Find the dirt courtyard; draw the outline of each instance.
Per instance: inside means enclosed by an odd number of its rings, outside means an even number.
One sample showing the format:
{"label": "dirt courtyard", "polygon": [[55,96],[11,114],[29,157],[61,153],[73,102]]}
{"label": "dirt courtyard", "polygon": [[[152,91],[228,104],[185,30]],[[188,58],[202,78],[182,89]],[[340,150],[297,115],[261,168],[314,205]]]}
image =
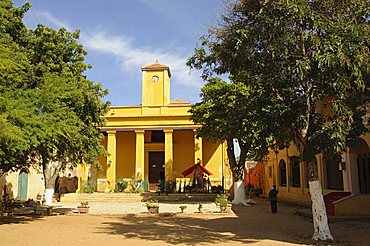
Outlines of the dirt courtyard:
{"label": "dirt courtyard", "polygon": [[[256,205],[249,207],[233,207],[235,214],[224,215],[220,214],[178,214],[174,215],[164,214],[157,215],[139,214],[115,215],[80,215],[30,216],[13,216],[0,218],[0,245],[143,245],[237,245],[241,244],[256,245],[310,245],[315,244],[311,239],[313,228],[312,222],[308,219],[294,214],[295,209],[292,205],[279,204],[279,211],[276,215],[270,213],[268,201],[258,200]],[[330,243],[315,243],[318,245],[370,245],[370,221],[338,221],[330,223],[331,231],[336,241]]]}

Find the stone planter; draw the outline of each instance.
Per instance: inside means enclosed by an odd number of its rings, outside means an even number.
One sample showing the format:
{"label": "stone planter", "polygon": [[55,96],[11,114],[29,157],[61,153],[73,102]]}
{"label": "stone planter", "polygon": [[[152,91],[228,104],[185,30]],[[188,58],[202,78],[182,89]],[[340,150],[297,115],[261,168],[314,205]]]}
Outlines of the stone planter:
{"label": "stone planter", "polygon": [[89,208],[91,207],[87,206],[77,206],[78,211],[79,213],[88,214],[89,212]]}
{"label": "stone planter", "polygon": [[226,206],[220,206],[220,209],[221,213],[231,213],[231,210],[232,206],[233,205],[229,204]]}
{"label": "stone planter", "polygon": [[152,207],[148,206],[147,208],[149,213],[152,214],[158,214],[159,212],[159,207],[158,206],[154,206]]}

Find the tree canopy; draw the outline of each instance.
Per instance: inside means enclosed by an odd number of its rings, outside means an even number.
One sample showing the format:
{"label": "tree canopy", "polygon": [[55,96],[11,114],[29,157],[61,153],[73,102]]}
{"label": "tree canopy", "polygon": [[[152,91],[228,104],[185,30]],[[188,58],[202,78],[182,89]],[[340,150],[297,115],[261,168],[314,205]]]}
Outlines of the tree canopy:
{"label": "tree canopy", "polygon": [[209,30],[208,35],[202,37],[202,42],[187,62],[190,67],[203,70],[203,78],[208,78],[213,75],[230,74],[233,79],[261,92],[260,97],[269,99],[271,108],[266,111],[268,119],[273,122],[280,134],[273,134],[276,143],[294,143],[302,160],[309,168],[309,183],[313,209],[314,233],[313,238],[322,240],[333,239],[328,226],[324,202],[315,162],[315,155],[321,153],[339,155],[349,146],[356,143],[360,136],[368,132],[367,122],[363,121],[369,102],[369,74],[370,70],[369,53],[369,0],[290,0],[230,0],[220,23]]}
{"label": "tree canopy", "polygon": [[[250,158],[257,158],[261,157],[267,153],[268,148],[272,143],[273,125],[263,121],[267,119],[264,114],[267,107],[268,103],[257,96],[257,91],[250,88],[243,83],[233,82],[235,83],[228,83],[218,78],[210,78],[202,89],[201,97],[201,101],[193,105],[190,111],[192,114],[192,120],[196,123],[202,125],[197,134],[208,139],[226,141],[229,160],[235,180],[242,180],[245,163],[248,153]],[[234,152],[234,140],[237,140],[240,150],[240,158],[236,160]]]}
{"label": "tree canopy", "polygon": [[[273,0],[241,0],[237,1],[229,1],[228,9],[222,17],[221,23],[210,29],[208,35],[202,37],[202,42],[188,62],[191,67],[203,70],[203,77],[207,78],[214,74],[222,74],[229,73],[243,83],[261,88],[267,93],[260,95],[274,101],[274,110],[271,110],[270,118],[275,121],[281,131],[289,133],[289,137],[299,149],[302,159],[311,160],[316,153],[340,153],[360,135],[368,131],[363,123],[364,109],[369,100],[369,32],[368,17],[369,3],[365,0],[349,0],[343,1],[327,0],[317,1],[297,0],[293,1]],[[318,108],[327,103],[330,113],[324,113]]]}
{"label": "tree canopy", "polygon": [[97,156],[107,154],[100,143],[103,137],[99,129],[104,123],[104,117],[110,102],[102,102],[102,98],[107,94],[100,84],[87,79],[84,73],[91,66],[85,63],[84,58],[86,52],[78,42],[79,31],[70,32],[63,28],[56,30],[39,24],[34,30],[27,29],[22,21],[23,16],[31,6],[27,3],[21,7],[14,7],[11,0],[1,0],[0,5],[0,127],[0,168],[5,171],[22,167],[39,160],[44,166],[52,161],[75,164],[83,162],[90,163],[97,163]]}

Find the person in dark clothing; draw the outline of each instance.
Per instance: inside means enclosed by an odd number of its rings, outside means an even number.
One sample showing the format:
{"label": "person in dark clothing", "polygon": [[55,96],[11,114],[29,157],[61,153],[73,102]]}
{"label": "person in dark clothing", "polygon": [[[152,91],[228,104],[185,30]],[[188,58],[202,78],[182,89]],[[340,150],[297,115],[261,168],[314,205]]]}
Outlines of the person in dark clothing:
{"label": "person in dark clothing", "polygon": [[162,193],[165,189],[165,173],[164,169],[161,169],[160,173],[160,177],[159,184],[160,190]]}
{"label": "person in dark clothing", "polygon": [[269,198],[271,205],[271,209],[272,213],[276,213],[277,211],[277,194],[280,192],[276,189],[276,185],[273,185],[273,187],[269,192]]}

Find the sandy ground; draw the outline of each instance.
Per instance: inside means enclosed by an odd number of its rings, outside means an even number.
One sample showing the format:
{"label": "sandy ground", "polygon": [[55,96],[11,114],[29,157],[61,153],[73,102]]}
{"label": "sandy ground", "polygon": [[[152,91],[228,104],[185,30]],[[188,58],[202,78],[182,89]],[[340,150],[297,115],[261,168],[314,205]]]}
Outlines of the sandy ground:
{"label": "sandy ground", "polygon": [[311,239],[313,228],[312,222],[308,219],[294,214],[295,206],[279,204],[279,212],[271,215],[268,202],[264,200],[258,200],[256,205],[249,207],[233,207],[234,214],[224,214],[210,213],[200,214],[196,213],[182,214],[178,213],[174,214],[164,213],[157,215],[152,215],[140,213],[136,214],[106,215],[80,215],[76,214],[47,216],[12,216],[0,218],[0,245],[144,245],[238,245],[242,244],[255,245],[370,245],[370,221],[339,221],[331,223],[330,228],[336,241],[328,243],[315,243]]}

